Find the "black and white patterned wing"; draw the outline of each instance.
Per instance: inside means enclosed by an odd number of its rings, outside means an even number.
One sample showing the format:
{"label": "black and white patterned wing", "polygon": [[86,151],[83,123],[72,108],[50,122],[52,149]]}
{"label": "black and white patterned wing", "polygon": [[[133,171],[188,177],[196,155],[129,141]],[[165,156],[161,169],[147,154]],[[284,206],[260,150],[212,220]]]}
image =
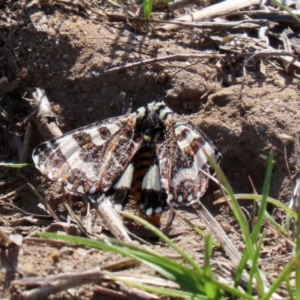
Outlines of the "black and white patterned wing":
{"label": "black and white patterned wing", "polygon": [[66,191],[74,195],[86,194],[90,196],[99,196],[104,193],[111,195],[115,192],[120,196],[124,193],[123,188],[128,192],[131,186],[133,168],[131,160],[142,144],[141,138],[135,136],[136,114],[128,114],[123,116],[112,118],[80,128],[65,134],[59,138],[51,140],[40,145],[33,151],[33,160],[37,168],[50,179],[62,182]]}
{"label": "black and white patterned wing", "polygon": [[190,205],[199,200],[206,190],[208,183],[208,178],[201,170],[209,173],[210,167],[208,162],[207,155],[219,161],[221,155],[205,135],[196,128],[188,121],[180,120],[176,114],[168,114],[164,121],[166,133],[165,134],[166,138],[157,148],[157,154],[159,161],[161,185],[168,195],[167,202],[174,207]]}

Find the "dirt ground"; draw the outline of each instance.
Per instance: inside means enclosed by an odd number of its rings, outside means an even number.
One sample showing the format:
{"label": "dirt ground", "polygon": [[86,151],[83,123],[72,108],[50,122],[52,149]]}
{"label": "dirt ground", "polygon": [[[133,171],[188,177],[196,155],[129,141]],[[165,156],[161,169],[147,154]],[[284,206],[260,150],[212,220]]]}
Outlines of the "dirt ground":
{"label": "dirt ground", "polygon": [[[206,38],[205,31],[195,39],[193,29],[186,28],[179,31],[158,33],[153,29],[147,31],[142,23],[137,25],[109,18],[107,13],[114,9],[108,3],[56,1],[21,1],[6,2],[0,1],[0,80],[1,106],[7,113],[1,115],[1,160],[10,163],[19,161],[18,145],[23,139],[29,116],[33,111],[28,102],[30,88],[39,87],[45,90],[60,129],[64,132],[110,117],[121,115],[125,103],[132,101],[133,111],[161,96],[175,113],[184,114],[210,138],[223,155],[221,166],[236,193],[252,193],[251,179],[257,193],[261,193],[268,155],[272,149],[275,156],[270,195],[286,204],[292,195],[287,164],[292,174],[296,173],[298,166],[294,156],[294,141],[299,129],[300,112],[298,78],[292,71],[289,75],[281,66],[279,58],[276,64],[267,63],[265,75],[259,71],[260,60],[254,59],[249,65],[242,89],[243,60],[229,60],[217,58],[167,60],[134,68],[129,67],[121,71],[112,71],[113,68],[156,57],[185,54],[195,55],[202,51],[215,51],[215,46]],[[24,170],[17,176],[15,170],[1,168],[1,181],[0,226],[6,234],[21,234],[24,238],[22,246],[1,250],[0,294],[2,299],[18,298],[24,287],[17,284],[15,280],[30,277],[45,277],[66,272],[79,272],[124,259],[105,252],[79,248],[59,243],[48,244],[34,237],[35,232],[49,228],[53,221],[39,205],[38,197],[26,186],[20,191],[14,194],[15,189],[29,183],[50,201],[52,207],[63,219],[68,214],[61,203],[60,193],[57,187],[33,168]],[[202,201],[217,219],[237,248],[242,252],[244,245],[235,220],[227,206],[215,207],[212,203],[217,186],[212,182]],[[201,261],[204,242],[181,219],[175,218],[168,236],[197,260]],[[267,227],[262,260],[281,260],[291,251],[285,241]],[[96,291],[95,286],[100,282],[70,289],[52,296],[48,299],[109,299]],[[161,253],[168,254],[173,253],[159,241],[134,225],[127,222],[128,227],[136,234],[150,242],[152,248]],[[27,162],[32,162],[30,152],[44,139],[34,125]],[[72,200],[72,208],[84,221],[86,214],[85,204],[80,199]],[[190,210],[182,213],[205,231],[206,225]],[[99,219],[93,220],[92,234],[108,233]],[[132,273],[149,274],[154,272],[142,266],[136,266],[129,269]],[[213,260],[226,261],[224,252],[217,248],[213,254]],[[269,262],[261,265],[266,272],[274,273],[278,267]],[[283,221],[280,211],[270,211],[279,223]],[[251,203],[245,202],[245,208],[251,211]],[[284,154],[286,150],[287,163]]]}

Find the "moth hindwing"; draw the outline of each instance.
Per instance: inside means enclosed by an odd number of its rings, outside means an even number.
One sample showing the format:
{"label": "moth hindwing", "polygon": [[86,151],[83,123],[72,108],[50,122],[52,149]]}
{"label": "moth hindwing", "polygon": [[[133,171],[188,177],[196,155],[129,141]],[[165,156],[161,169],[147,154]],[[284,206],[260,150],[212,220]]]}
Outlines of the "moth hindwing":
{"label": "moth hindwing", "polygon": [[85,194],[94,199],[101,199],[108,198],[116,206],[123,208],[131,195],[137,203],[138,210],[145,217],[151,217],[159,215],[171,205],[175,207],[190,205],[199,200],[207,188],[208,178],[205,174],[210,171],[207,155],[219,161],[220,154],[204,134],[196,128],[189,122],[184,120],[172,111],[161,101],[155,101],[141,108],[133,113],[104,120],[72,131],[62,136],[39,145],[33,152],[33,160],[37,168],[50,179],[62,182],[66,192],[77,195]]}

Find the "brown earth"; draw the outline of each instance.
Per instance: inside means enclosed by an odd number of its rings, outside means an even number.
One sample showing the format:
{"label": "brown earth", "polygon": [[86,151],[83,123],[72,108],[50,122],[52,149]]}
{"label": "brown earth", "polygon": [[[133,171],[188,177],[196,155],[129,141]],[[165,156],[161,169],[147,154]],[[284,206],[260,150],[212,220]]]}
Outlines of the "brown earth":
{"label": "brown earth", "polygon": [[[204,37],[196,43],[190,38],[192,32],[188,29],[170,33],[156,34],[155,30],[147,32],[142,26],[133,28],[131,23],[112,21],[105,15],[110,6],[98,7],[94,2],[88,9],[84,1],[73,4],[69,2],[30,2],[16,1],[3,9],[1,18],[4,22],[0,32],[1,76],[6,77],[11,86],[0,84],[0,92],[4,94],[1,104],[9,115],[8,119],[2,119],[1,142],[1,157],[6,162],[18,162],[18,152],[10,150],[17,134],[23,136],[27,118],[32,111],[25,98],[29,98],[28,88],[39,87],[45,90],[57,119],[57,123],[63,132],[111,117],[121,115],[124,102],[132,101],[133,110],[160,97],[177,113],[184,114],[210,138],[223,155],[221,166],[236,193],[253,193],[249,178],[251,178],[257,192],[261,193],[269,151],[274,152],[274,167],[272,178],[270,196],[286,203],[291,195],[290,181],[284,155],[285,149],[290,173],[295,174],[294,141],[298,128],[300,105],[298,99],[299,94],[298,79],[292,74],[288,74],[280,67],[268,63],[266,74],[259,73],[259,60],[255,60],[247,70],[244,86],[241,90],[243,61],[228,61],[217,58],[197,60],[191,59],[161,62],[113,73],[112,68],[151,58],[174,54],[197,54],[201,51],[214,50]],[[104,252],[72,247],[65,245],[43,243],[30,238],[19,248],[1,249],[0,298],[19,297],[19,287],[13,284],[15,279],[26,277],[44,277],[65,272],[88,270],[98,265],[103,267],[107,262],[117,261],[122,258]],[[17,232],[25,237],[48,226],[54,221],[49,217],[36,217],[45,213],[38,205],[38,198],[26,187],[14,198],[0,201],[1,229],[8,234]],[[1,168],[1,175],[4,179],[0,187],[2,196],[29,182],[43,195],[52,184],[36,170],[30,169],[22,171],[23,176],[8,185],[6,181],[15,177],[17,172]],[[203,201],[215,216],[239,250],[243,250],[244,245],[235,220],[227,207],[217,208],[212,205],[213,193],[218,187],[212,183]],[[171,239],[199,261],[205,243],[180,220],[176,218],[169,233]],[[263,251],[265,258],[277,258],[290,252],[286,245],[272,229],[266,228],[267,235]],[[52,299],[108,299],[94,291],[92,284],[52,295]],[[74,211],[85,220],[85,206],[79,198],[73,205]],[[37,129],[33,128],[30,151],[43,140]],[[205,225],[191,210],[184,215],[205,230]],[[150,239],[153,249],[165,253],[171,252],[155,239]],[[52,202],[55,210],[66,217],[66,212],[59,201]],[[93,234],[102,234],[101,220],[94,221]],[[146,267],[134,267],[131,272],[152,274]],[[215,260],[225,260],[224,253],[217,249],[213,255]],[[143,238],[147,238],[138,228],[132,229]],[[275,216],[280,223],[281,217],[280,212],[276,211]],[[55,198],[55,185],[51,195]]]}

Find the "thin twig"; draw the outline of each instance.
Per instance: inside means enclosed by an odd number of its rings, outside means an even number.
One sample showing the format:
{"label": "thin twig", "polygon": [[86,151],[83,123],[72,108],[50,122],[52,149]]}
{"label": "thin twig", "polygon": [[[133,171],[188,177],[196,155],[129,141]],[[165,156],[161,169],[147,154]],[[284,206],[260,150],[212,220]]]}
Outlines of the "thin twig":
{"label": "thin twig", "polygon": [[[274,56],[292,56],[291,53],[284,51],[277,51],[273,49],[268,49],[261,52],[253,52],[233,54],[222,54],[214,53],[192,54],[193,53],[187,54],[180,54],[158,57],[144,60],[132,63],[130,63],[117,67],[112,68],[105,71],[104,70],[104,74],[112,74],[120,72],[126,70],[159,62],[166,61],[184,60],[193,59],[233,59],[251,56],[267,56],[265,57]],[[293,65],[300,69],[300,62],[293,62]]]}

